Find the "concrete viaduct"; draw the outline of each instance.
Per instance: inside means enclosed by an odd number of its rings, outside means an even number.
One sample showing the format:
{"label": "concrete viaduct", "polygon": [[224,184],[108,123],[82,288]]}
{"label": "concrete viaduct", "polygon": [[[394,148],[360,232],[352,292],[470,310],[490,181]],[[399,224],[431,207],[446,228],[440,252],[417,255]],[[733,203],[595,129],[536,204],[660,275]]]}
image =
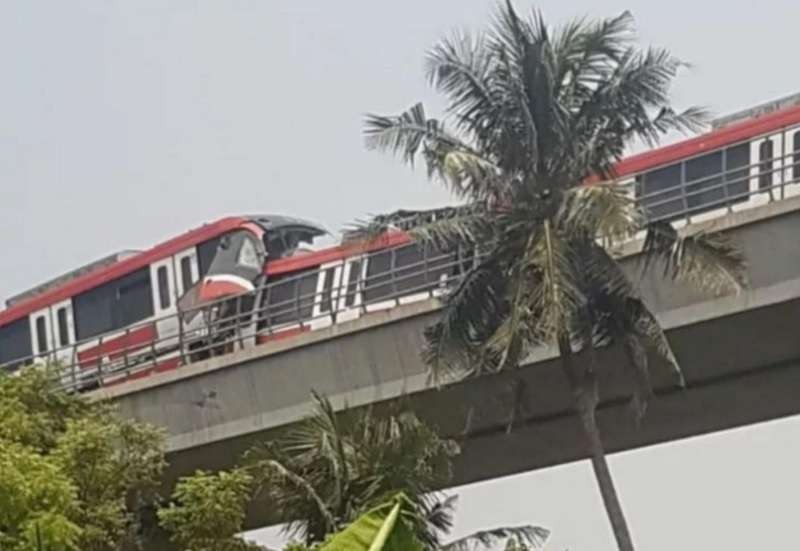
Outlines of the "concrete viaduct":
{"label": "concrete viaduct", "polygon": [[[252,444],[301,419],[312,409],[311,389],[329,396],[337,407],[357,407],[405,400],[421,417],[437,425],[444,435],[463,438],[464,450],[457,462],[454,484],[459,485],[577,460],[585,456],[578,424],[571,413],[569,392],[551,350],[538,350],[520,370],[449,384],[439,391],[431,386],[419,357],[422,329],[436,317],[439,303],[429,300],[366,315],[356,320],[94,392],[94,397],[115,399],[124,415],[166,427],[170,479],[198,470],[231,467]],[[627,406],[628,389],[621,371],[620,351],[612,348],[601,352],[603,394],[599,420],[609,451],[619,451],[735,427],[800,413],[800,196],[737,213],[695,226],[728,232],[747,257],[751,288],[736,296],[708,297],[652,276],[641,281],[642,293],[657,313],[684,369],[688,388],[675,389],[663,368],[664,376],[653,379],[658,392],[641,426],[635,426]],[[635,271],[638,243],[632,243],[624,250],[626,267]],[[520,396],[512,430],[508,430],[514,392]],[[249,528],[265,525],[270,520],[251,514]]]}

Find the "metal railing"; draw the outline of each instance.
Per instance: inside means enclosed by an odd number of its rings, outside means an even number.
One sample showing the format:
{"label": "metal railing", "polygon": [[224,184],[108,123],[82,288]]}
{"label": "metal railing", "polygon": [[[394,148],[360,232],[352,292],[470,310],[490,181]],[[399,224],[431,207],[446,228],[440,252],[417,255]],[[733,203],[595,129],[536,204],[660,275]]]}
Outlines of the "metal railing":
{"label": "metal railing", "polygon": [[[0,367],[6,369],[37,362],[58,360],[61,365],[61,382],[68,390],[83,390],[123,381],[166,367],[182,365],[252,346],[293,331],[311,330],[363,315],[377,309],[391,308],[405,301],[442,295],[452,288],[468,267],[481,258],[473,251],[460,250],[443,253],[428,246],[406,244],[344,259],[337,264],[267,282],[252,294],[232,299],[223,299],[199,308],[149,319],[120,330],[98,335],[74,344],[16,360]],[[629,176],[622,182],[651,215],[651,220],[694,222],[701,216],[724,215],[737,209],[800,194],[800,154],[799,150],[725,170],[726,159],[723,151],[721,172],[690,180],[686,179],[685,164],[692,158],[679,160],[681,177],[677,184],[653,193],[637,196],[635,176]],[[390,270],[369,272],[369,264],[377,255],[394,254],[405,247],[418,247],[422,254],[418,261],[397,267],[392,259]],[[131,342],[140,330],[167,327],[166,333],[143,343]],[[318,291],[327,270],[338,269],[339,282],[337,286]],[[359,273],[355,279],[345,276],[344,265],[358,263]],[[273,300],[279,289],[288,287],[293,288],[286,299]],[[303,292],[301,283],[313,280],[313,292]],[[781,144],[785,150],[787,131],[783,128]],[[660,208],[668,212],[656,214]]]}
{"label": "metal railing", "polygon": [[[68,390],[82,391],[125,381],[165,367],[174,367],[240,350],[291,332],[312,330],[337,323],[343,318],[350,320],[375,310],[391,308],[404,302],[442,296],[478,258],[459,251],[442,253],[429,247],[410,244],[383,250],[355,259],[360,269],[372,257],[389,252],[393,255],[405,247],[417,247],[422,256],[417,261],[376,273],[350,281],[343,277],[345,264],[355,262],[352,257],[313,272],[294,275],[260,285],[253,294],[220,300],[196,308],[146,320],[117,331],[101,334],[74,344],[16,360],[0,368],[18,367],[39,362],[58,363],[61,385]],[[162,327],[168,323],[173,330],[142,343],[132,342],[140,331]],[[318,282],[329,269],[339,269],[339,285],[317,292]],[[293,290],[286,300],[271,300],[279,288],[284,294],[287,287]],[[302,292],[301,282],[313,278],[314,292]]]}

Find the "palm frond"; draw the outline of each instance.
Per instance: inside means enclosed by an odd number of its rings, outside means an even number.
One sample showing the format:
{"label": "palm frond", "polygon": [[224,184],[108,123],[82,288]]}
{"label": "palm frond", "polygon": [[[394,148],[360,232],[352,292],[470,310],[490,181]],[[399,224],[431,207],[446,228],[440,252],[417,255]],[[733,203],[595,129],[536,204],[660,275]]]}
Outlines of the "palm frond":
{"label": "palm frond", "polygon": [[400,210],[389,214],[376,216],[368,220],[355,222],[345,231],[344,240],[348,242],[356,241],[369,243],[379,238],[386,232],[393,229],[403,231],[414,241],[421,243],[430,243],[434,248],[444,251],[451,250],[454,246],[490,241],[492,232],[491,219],[484,207],[478,203],[456,207],[440,208],[416,211]]}
{"label": "palm frond", "polygon": [[366,115],[364,131],[365,141],[368,148],[392,152],[400,155],[404,161],[413,164],[416,156],[424,147],[430,147],[440,145],[467,150],[472,149],[456,137],[447,132],[442,122],[437,119],[427,117],[422,103],[417,103],[406,111],[397,116],[386,116],[371,114]]}
{"label": "palm frond", "polygon": [[578,283],[572,256],[573,252],[567,240],[555,230],[549,221],[544,220],[541,233],[534,241],[526,257],[522,259],[525,268],[533,269],[538,276],[538,280],[531,288],[530,309],[537,312],[538,323],[535,329],[541,341],[555,343],[560,335],[569,334],[573,325],[575,313],[580,311],[585,303],[585,298]]}
{"label": "palm frond", "polygon": [[708,234],[703,232],[682,236],[669,222],[656,222],[649,225],[643,248],[643,272],[651,267],[654,262],[660,262],[663,267],[663,275],[672,279],[687,282],[702,289],[718,294],[729,292],[741,292],[748,284],[746,263],[740,251],[721,233]]}
{"label": "palm frond", "polygon": [[634,235],[642,226],[644,219],[643,212],[619,184],[611,183],[579,186],[565,190],[557,217],[560,228],[568,235],[583,235],[600,237],[609,246]]}
{"label": "palm frond", "polygon": [[270,474],[275,475],[290,482],[296,489],[313,501],[316,506],[318,514],[325,519],[327,525],[326,529],[330,532],[336,529],[337,525],[336,519],[325,501],[316,491],[311,483],[278,461],[270,459],[266,459],[258,462],[251,466],[251,470],[258,470],[267,473],[267,479],[271,478]]}
{"label": "palm frond", "polygon": [[487,530],[479,531],[444,545],[440,547],[440,551],[489,551],[498,544],[513,539],[533,549],[541,549],[549,537],[550,531],[541,527],[526,525],[514,527],[503,527]]}
{"label": "palm frond", "polygon": [[428,366],[432,380],[437,384],[445,380],[482,372],[491,364],[483,344],[495,331],[508,312],[505,302],[506,286],[501,259],[491,254],[480,261],[479,265],[466,273],[451,292],[447,295],[440,319],[424,331],[426,343],[423,353],[423,359]]}

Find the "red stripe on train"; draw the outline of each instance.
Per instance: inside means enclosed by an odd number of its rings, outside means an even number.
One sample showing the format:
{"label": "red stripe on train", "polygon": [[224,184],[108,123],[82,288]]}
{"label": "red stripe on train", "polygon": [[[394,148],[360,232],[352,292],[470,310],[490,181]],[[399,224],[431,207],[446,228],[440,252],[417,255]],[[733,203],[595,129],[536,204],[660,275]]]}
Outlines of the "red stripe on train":
{"label": "red stripe on train", "polygon": [[104,357],[112,359],[117,359],[122,357],[126,354],[147,347],[156,339],[157,335],[154,325],[147,325],[130,332],[108,340],[97,346],[79,351],[77,355],[78,363],[81,368],[91,367]]}

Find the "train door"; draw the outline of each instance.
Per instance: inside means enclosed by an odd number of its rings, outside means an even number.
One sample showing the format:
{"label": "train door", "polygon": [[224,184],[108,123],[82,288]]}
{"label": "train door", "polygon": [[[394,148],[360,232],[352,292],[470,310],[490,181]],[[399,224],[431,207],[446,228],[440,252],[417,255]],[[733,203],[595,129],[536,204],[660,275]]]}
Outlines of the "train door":
{"label": "train door", "polygon": [[199,281],[199,267],[197,251],[195,247],[193,247],[175,255],[175,260],[174,269],[176,273],[176,297],[180,298]]}
{"label": "train door", "polygon": [[362,283],[366,266],[363,257],[348,259],[343,267],[338,288],[339,290],[338,295],[337,322],[349,321],[359,317],[362,303]]}
{"label": "train door", "polygon": [[343,264],[342,260],[327,264],[320,265],[312,317],[310,324],[312,330],[328,326],[335,322],[337,312],[339,292],[339,288],[342,272]]}
{"label": "train door", "polygon": [[750,180],[749,191],[751,195],[743,208],[749,208],[767,203],[779,197],[781,192],[780,187],[782,161],[780,152],[783,148],[782,135],[772,135],[750,141]]}
{"label": "train door", "polygon": [[177,320],[175,302],[175,281],[172,257],[155,262],[150,265],[152,286],[152,298],[154,307],[155,325],[157,336],[157,347],[161,348],[172,343],[171,339],[167,341],[162,340],[169,337],[177,337],[179,325]]}
{"label": "train door", "polygon": [[784,197],[790,197],[800,195],[800,128],[796,128],[785,132],[784,155],[784,162],[785,172],[783,178],[785,183],[784,190]]}
{"label": "train door", "polygon": [[54,340],[55,358],[64,365],[70,365],[74,363],[76,358],[75,353],[75,328],[71,300],[68,299],[52,306],[52,316],[51,320],[52,326],[52,333]]}
{"label": "train door", "polygon": [[39,357],[38,359],[42,361],[51,359],[53,350],[52,327],[49,308],[45,308],[29,315],[30,325],[30,332],[32,340],[32,345],[33,354]]}

